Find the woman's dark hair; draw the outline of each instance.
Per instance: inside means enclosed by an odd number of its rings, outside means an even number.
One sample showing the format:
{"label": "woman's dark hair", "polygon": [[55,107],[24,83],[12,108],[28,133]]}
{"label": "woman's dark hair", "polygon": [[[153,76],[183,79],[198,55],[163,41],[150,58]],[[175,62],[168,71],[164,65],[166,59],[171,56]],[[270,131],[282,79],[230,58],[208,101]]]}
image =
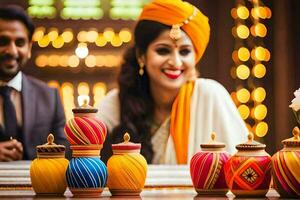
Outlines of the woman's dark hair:
{"label": "woman's dark hair", "polygon": [[28,39],[31,41],[33,33],[34,33],[34,25],[31,19],[26,13],[22,7],[15,5],[8,5],[6,6],[0,7],[0,19],[9,20],[15,20],[19,21],[24,24],[28,31]]}
{"label": "woman's dark hair", "polygon": [[121,121],[120,125],[115,128],[112,133],[111,138],[111,143],[118,143],[123,141],[123,136],[125,132],[129,132],[131,137],[131,141],[141,143],[142,145],[141,152],[149,164],[152,161],[153,153],[151,142],[151,123],[153,122],[154,106],[153,99],[150,91],[147,71],[145,70],[143,76],[139,75],[139,67],[136,54],[137,52],[141,55],[145,54],[150,43],[156,39],[162,32],[170,28],[170,27],[154,21],[142,20],[137,23],[134,34],[135,46],[129,49],[125,54],[124,59],[118,79],[119,89],[119,96],[121,108],[120,117]]}

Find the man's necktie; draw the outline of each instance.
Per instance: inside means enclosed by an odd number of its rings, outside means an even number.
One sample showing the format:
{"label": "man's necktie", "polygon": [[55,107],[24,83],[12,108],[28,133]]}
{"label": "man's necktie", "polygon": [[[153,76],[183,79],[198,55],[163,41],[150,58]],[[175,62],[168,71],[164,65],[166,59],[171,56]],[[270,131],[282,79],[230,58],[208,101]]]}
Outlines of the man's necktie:
{"label": "man's necktie", "polygon": [[12,89],[11,87],[7,86],[1,86],[0,89],[0,95],[2,96],[3,100],[3,107],[4,125],[4,134],[7,138],[11,137],[15,138],[17,135],[17,124],[16,113],[14,105],[10,97],[10,96]]}

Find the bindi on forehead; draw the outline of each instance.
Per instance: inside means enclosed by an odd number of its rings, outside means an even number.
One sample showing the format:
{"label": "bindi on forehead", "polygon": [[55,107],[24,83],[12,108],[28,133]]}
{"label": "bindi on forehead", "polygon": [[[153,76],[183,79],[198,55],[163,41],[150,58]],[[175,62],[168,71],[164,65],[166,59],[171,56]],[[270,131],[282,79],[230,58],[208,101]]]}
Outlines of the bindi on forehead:
{"label": "bindi on forehead", "polygon": [[173,40],[173,44],[175,48],[178,48],[179,47],[178,40]]}

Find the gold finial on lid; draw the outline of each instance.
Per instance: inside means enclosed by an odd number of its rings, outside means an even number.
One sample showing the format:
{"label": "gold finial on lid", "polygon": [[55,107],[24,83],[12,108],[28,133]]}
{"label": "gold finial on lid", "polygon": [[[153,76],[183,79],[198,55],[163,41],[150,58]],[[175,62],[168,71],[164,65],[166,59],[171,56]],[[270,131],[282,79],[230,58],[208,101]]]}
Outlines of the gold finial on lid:
{"label": "gold finial on lid", "polygon": [[83,105],[81,106],[86,107],[88,104],[88,99],[84,99],[83,101]]}
{"label": "gold finial on lid", "polygon": [[204,143],[200,144],[200,146],[202,149],[203,150],[208,149],[213,150],[215,149],[216,151],[216,149],[220,150],[220,148],[224,148],[225,146],[225,144],[221,142],[215,141],[217,134],[216,132],[212,131],[210,136],[211,138],[211,139],[208,143]]}
{"label": "gold finial on lid", "polygon": [[214,131],[213,133],[212,131],[211,136],[212,141],[214,141],[216,137],[216,133]]}
{"label": "gold finial on lid", "polygon": [[248,141],[244,143],[236,145],[236,149],[239,151],[242,150],[240,151],[251,150],[264,150],[266,146],[265,144],[262,144],[254,140],[254,136],[253,132],[250,132],[250,130],[247,137],[248,139]]}
{"label": "gold finial on lid", "polygon": [[37,153],[37,157],[42,158],[64,158],[65,156],[65,146],[63,145],[58,145],[54,143],[54,135],[50,133],[49,134],[47,138],[47,143],[44,143],[46,144],[36,146]]}
{"label": "gold finial on lid", "polygon": [[284,144],[284,148],[287,147],[293,147],[297,148],[295,147],[299,148],[300,146],[300,131],[298,127],[296,126],[295,126],[292,131],[293,137],[283,140],[282,143]]}
{"label": "gold finial on lid", "polygon": [[130,139],[130,136],[128,132],[126,132],[123,137],[124,141],[124,143],[128,143]]}
{"label": "gold finial on lid", "polygon": [[248,137],[248,142],[252,142],[254,138],[254,136],[252,132],[249,132]]}
{"label": "gold finial on lid", "polygon": [[300,135],[300,131],[298,127],[296,127],[298,126],[294,127],[293,132],[292,130],[294,137],[295,140],[299,140],[300,138],[299,139]]}
{"label": "gold finial on lid", "polygon": [[47,138],[47,142],[49,142],[46,144],[51,145],[52,145],[54,141],[54,135],[50,133]]}

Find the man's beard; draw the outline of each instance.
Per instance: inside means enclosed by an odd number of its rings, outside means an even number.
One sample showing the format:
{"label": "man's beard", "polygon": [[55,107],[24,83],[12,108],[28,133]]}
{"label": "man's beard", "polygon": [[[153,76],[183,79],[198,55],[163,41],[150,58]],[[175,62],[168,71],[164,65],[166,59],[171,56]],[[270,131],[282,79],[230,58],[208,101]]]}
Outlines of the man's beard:
{"label": "man's beard", "polygon": [[[20,60],[20,58],[15,58],[12,56],[8,54],[0,56],[0,79],[3,80],[7,81],[12,79],[13,77],[17,75],[17,73],[21,70],[21,66],[22,64]],[[17,62],[16,66],[7,66],[7,64],[5,64],[5,61],[10,60],[13,59]]]}

